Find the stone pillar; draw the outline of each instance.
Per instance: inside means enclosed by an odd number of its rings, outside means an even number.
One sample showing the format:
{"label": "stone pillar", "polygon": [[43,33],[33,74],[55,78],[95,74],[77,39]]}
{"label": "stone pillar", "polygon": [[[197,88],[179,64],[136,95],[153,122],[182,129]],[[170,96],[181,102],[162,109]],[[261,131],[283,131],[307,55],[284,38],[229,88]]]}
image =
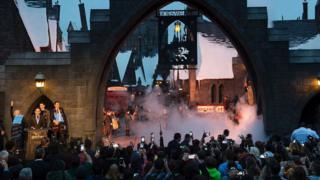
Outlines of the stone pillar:
{"label": "stone pillar", "polygon": [[194,104],[196,101],[196,66],[194,65],[189,65],[189,104]]}

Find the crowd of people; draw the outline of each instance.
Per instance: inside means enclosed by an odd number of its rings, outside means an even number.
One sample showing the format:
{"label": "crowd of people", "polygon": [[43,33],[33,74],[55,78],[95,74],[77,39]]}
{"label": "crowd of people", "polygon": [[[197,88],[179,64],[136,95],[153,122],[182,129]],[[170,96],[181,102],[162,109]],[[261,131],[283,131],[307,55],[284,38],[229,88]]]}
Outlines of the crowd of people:
{"label": "crowd of people", "polygon": [[151,132],[149,143],[143,136],[138,144],[131,143],[127,147],[123,147],[105,138],[98,142],[96,147],[92,147],[92,143],[89,139],[73,141],[67,144],[63,144],[45,137],[35,151],[35,159],[27,162],[16,156],[15,151],[16,147],[14,142],[8,140],[4,150],[0,152],[0,179],[5,180],[9,179],[62,180],[74,179],[81,180],[105,180],[136,179],[155,180],[178,179],[209,179],[213,180],[236,179],[250,179],[276,180],[280,179],[297,180],[320,180],[320,148],[319,137],[316,133],[301,138],[301,131],[296,131],[291,137],[273,136],[266,142],[258,141],[254,142],[251,134],[240,136],[241,140],[240,144],[229,138],[229,131],[225,130],[216,138],[205,132],[202,137],[194,137],[191,132],[184,135],[183,141],[181,133],[175,133],[173,138],[165,147],[161,130],[159,142]]}

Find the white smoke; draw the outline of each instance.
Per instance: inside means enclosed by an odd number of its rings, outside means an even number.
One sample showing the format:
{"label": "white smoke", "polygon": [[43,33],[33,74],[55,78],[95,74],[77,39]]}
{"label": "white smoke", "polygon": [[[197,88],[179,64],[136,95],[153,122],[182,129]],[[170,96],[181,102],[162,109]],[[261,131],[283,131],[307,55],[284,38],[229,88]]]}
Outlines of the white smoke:
{"label": "white smoke", "polygon": [[218,134],[222,133],[224,129],[230,129],[230,137],[238,142],[240,141],[239,135],[241,134],[245,135],[251,133],[253,136],[254,141],[266,139],[263,123],[263,118],[257,116],[257,109],[256,105],[250,105],[246,104],[243,97],[241,98],[236,106],[240,115],[239,124],[235,124],[227,113],[217,113],[219,112],[205,114],[196,112],[196,111],[187,109],[185,104],[173,105],[166,107],[164,104],[164,97],[157,94],[159,93],[151,93],[144,98],[142,105],[146,111],[146,115],[149,120],[147,121],[137,121],[132,123],[132,131],[137,136],[146,136],[146,141],[151,132],[153,132],[157,141],[159,139],[160,123],[162,128],[165,144],[166,145],[173,137],[174,133],[180,132],[183,138],[186,133],[192,131],[195,139],[201,139],[203,132],[208,132],[216,138]]}

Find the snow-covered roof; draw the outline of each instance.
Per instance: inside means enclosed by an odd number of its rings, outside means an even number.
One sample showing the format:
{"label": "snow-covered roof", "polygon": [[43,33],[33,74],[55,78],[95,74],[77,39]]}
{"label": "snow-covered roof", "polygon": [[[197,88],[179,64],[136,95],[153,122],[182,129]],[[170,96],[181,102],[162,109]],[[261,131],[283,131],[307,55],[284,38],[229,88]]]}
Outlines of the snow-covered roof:
{"label": "snow-covered roof", "polygon": [[317,35],[307,41],[306,42],[295,47],[290,48],[290,50],[298,50],[302,49],[305,50],[310,49],[308,50],[315,49],[320,49],[320,34],[317,34]]}
{"label": "snow-covered roof", "polygon": [[17,8],[18,8],[21,18],[28,33],[30,37],[32,43],[36,52],[40,52],[40,47],[45,47],[49,45],[48,26],[47,21],[46,8],[36,8],[27,6],[26,2],[23,0],[15,0]]}
{"label": "snow-covered roof", "polygon": [[55,52],[57,51],[57,31],[58,33],[57,29],[58,25],[57,20],[55,20],[49,19],[48,21],[49,27],[49,31],[51,46],[52,51]]}
{"label": "snow-covered roof", "polygon": [[[237,56],[237,52],[236,49],[228,47],[223,44],[212,41],[212,39],[201,33],[198,33],[198,62],[196,76],[196,80],[213,79],[230,79],[234,78],[232,58]],[[173,70],[171,73],[171,77],[173,74],[176,80],[179,72],[179,79],[185,80],[189,78],[189,74],[188,70],[184,69],[181,67],[176,66],[175,69],[181,69],[179,70]]]}
{"label": "snow-covered roof", "polygon": [[198,38],[198,61],[197,76],[197,80],[210,79],[230,79],[234,78],[232,62],[232,58],[237,56],[237,52],[236,49],[227,47],[222,45],[218,43],[215,43],[206,38],[200,33],[197,34]]}
{"label": "snow-covered roof", "polygon": [[127,68],[128,63],[131,55],[132,51],[126,51],[124,52],[120,52],[117,54],[116,61],[119,72],[120,77],[121,81],[123,81],[124,75]]}
{"label": "snow-covered roof", "polygon": [[154,55],[156,56],[150,57],[143,57],[142,59],[142,63],[144,68],[146,80],[146,84],[148,85],[152,85],[153,81],[153,75],[155,71],[156,67],[158,63],[158,54]]}
{"label": "snow-covered roof", "polygon": [[58,36],[60,36],[61,30],[55,16],[47,17],[47,8],[43,5],[45,1],[30,0],[26,3],[25,0],[15,0],[15,3],[18,9],[20,16],[28,34],[30,38],[35,51],[40,52],[42,47],[48,47],[50,44],[51,51],[55,52],[57,51],[61,52],[62,51],[66,51],[66,44],[63,39],[60,38],[58,41],[62,43],[57,44]]}

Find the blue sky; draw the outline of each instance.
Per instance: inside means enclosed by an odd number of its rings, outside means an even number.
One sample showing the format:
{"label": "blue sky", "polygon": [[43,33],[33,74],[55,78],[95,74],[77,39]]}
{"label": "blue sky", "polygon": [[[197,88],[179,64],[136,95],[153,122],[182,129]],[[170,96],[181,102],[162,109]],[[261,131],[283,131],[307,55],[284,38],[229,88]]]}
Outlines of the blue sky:
{"label": "blue sky", "polygon": [[[295,19],[302,15],[302,4],[303,0],[248,0],[248,6],[267,6],[268,12],[269,20],[280,20],[283,16],[285,20],[290,19]],[[79,0],[60,0],[59,2],[61,5],[61,27],[64,33],[64,37],[66,38],[66,30],[68,25],[70,21],[73,21],[76,25],[78,29],[81,27],[80,22],[79,11],[78,6]],[[85,3],[87,18],[89,23],[90,9],[105,9],[109,8],[109,0],[82,0],[83,3]],[[314,19],[314,8],[317,0],[308,0],[309,4],[309,18]],[[181,3],[172,3],[166,8],[172,9],[181,8]],[[54,3],[57,0],[53,0]]]}

